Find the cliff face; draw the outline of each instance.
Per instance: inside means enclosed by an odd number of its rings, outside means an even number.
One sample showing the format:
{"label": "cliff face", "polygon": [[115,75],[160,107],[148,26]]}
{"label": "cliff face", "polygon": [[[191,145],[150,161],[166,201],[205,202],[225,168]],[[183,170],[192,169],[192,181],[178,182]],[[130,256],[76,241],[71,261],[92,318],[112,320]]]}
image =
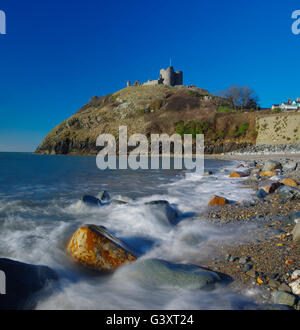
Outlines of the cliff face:
{"label": "cliff face", "polygon": [[72,116],[54,128],[46,137],[37,149],[35,153],[46,154],[77,154],[82,155],[97,154],[101,148],[96,147],[96,140],[99,134],[109,133],[117,137],[120,125],[128,126],[128,136],[135,133],[142,133],[148,137],[154,133],[163,133],[172,134],[176,132],[180,134],[189,134],[205,133],[205,148],[207,153],[217,153],[234,150],[242,146],[254,143],[256,138],[255,131],[255,115],[251,113],[225,113],[219,112],[219,108],[230,108],[231,104],[228,100],[211,95],[205,90],[199,88],[169,87],[160,85],[156,86],[147,86],[129,87],[110,95],[99,98],[95,97]]}

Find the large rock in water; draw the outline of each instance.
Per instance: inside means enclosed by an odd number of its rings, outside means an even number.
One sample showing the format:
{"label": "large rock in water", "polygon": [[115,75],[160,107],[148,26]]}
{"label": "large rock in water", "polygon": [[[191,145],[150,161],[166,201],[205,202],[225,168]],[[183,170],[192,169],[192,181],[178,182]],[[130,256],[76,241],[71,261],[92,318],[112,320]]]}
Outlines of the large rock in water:
{"label": "large rock in water", "polygon": [[182,264],[176,264],[158,259],[145,259],[131,265],[122,270],[117,276],[123,276],[122,271],[128,272],[133,277],[152,285],[162,287],[170,287],[194,289],[205,289],[212,288],[214,284],[220,280],[220,278],[217,274],[202,267],[194,265]]}
{"label": "large rock in water", "polygon": [[86,225],[79,228],[73,235],[68,244],[67,249],[68,254],[77,262],[87,267],[98,271],[101,270],[113,270],[125,263],[135,261],[137,253],[133,251],[130,247],[113,235],[108,232],[105,228],[94,225]]}
{"label": "large rock in water", "polygon": [[228,199],[218,196],[213,196],[208,205],[211,206],[223,206],[230,203]]}
{"label": "large rock in water", "polygon": [[157,213],[156,214],[158,217],[162,215],[167,219],[168,223],[172,224],[176,224],[179,216],[176,210],[170,205],[168,201],[164,200],[155,200],[157,201],[153,201],[145,203],[145,205],[149,205],[151,208],[153,213]]}
{"label": "large rock in water", "polygon": [[0,294],[0,309],[12,310],[27,309],[32,309],[34,308],[39,297],[44,295],[51,290],[54,283],[58,278],[55,272],[51,269],[49,267],[32,265],[8,259],[2,258],[0,260],[0,269],[5,275],[4,281],[2,277],[0,292],[3,293],[3,288],[6,294]]}

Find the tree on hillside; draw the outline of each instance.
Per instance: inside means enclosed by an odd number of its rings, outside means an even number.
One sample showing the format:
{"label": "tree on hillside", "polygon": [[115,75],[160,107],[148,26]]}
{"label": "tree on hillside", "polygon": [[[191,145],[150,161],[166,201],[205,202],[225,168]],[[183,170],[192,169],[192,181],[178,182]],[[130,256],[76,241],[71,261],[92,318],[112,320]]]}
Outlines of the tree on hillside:
{"label": "tree on hillside", "polygon": [[223,91],[219,92],[219,96],[227,98],[231,100],[235,109],[256,109],[258,106],[258,97],[254,90],[251,87],[247,86],[232,85],[227,89]]}

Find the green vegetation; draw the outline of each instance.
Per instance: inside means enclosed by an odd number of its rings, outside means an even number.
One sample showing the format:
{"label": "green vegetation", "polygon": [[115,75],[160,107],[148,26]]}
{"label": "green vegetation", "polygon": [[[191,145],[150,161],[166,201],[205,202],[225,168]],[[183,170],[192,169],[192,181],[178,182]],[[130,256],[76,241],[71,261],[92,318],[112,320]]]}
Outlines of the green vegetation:
{"label": "green vegetation", "polygon": [[244,136],[248,130],[249,128],[249,123],[246,123],[242,124],[234,134],[235,137]]}
{"label": "green vegetation", "polygon": [[274,108],[272,112],[274,113],[274,114],[282,112],[281,111],[281,109],[279,108],[275,108],[275,110]]}
{"label": "green vegetation", "polygon": [[218,106],[217,108],[217,112],[224,113],[230,113],[235,112],[235,110],[229,107],[225,106]]}
{"label": "green vegetation", "polygon": [[210,125],[206,120],[202,120],[198,122],[193,120],[191,121],[187,121],[186,123],[183,121],[179,122],[176,127],[176,133],[180,134],[182,136],[185,134],[192,134],[193,137],[196,137],[196,134],[204,134],[208,132]]}

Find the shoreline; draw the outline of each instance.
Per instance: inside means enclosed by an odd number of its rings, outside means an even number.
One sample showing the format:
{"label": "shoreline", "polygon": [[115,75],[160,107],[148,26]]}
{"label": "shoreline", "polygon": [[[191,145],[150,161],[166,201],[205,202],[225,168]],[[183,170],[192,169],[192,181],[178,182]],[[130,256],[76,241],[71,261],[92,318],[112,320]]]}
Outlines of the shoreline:
{"label": "shoreline", "polygon": [[[257,233],[254,240],[243,243],[231,244],[221,247],[217,258],[205,260],[207,267],[214,271],[221,272],[234,280],[228,286],[239,293],[251,290],[256,292],[255,297],[257,303],[272,309],[300,309],[300,291],[295,294],[288,285],[293,281],[291,277],[293,272],[300,269],[300,242],[295,240],[292,233],[296,223],[291,220],[290,216],[297,213],[300,221],[300,155],[276,155],[229,155],[222,155],[207,157],[211,159],[241,161],[240,171],[248,172],[249,176],[242,182],[246,187],[253,189],[254,200],[243,203],[234,203],[222,206],[210,207],[204,215],[211,222],[225,227],[231,224],[244,224],[255,227],[250,234]],[[296,182],[299,196],[294,199],[283,201],[278,191],[279,187],[286,186],[280,182],[283,177],[289,178]],[[277,169],[273,176],[265,177],[256,173],[262,173],[262,168],[269,160],[273,160],[282,166],[281,170]],[[277,188],[274,192],[265,194],[264,198],[258,198],[257,192],[265,185],[272,184],[278,181]],[[296,169],[287,169],[289,165],[296,163]],[[294,298],[294,303],[285,302],[284,299],[292,301]]]}

